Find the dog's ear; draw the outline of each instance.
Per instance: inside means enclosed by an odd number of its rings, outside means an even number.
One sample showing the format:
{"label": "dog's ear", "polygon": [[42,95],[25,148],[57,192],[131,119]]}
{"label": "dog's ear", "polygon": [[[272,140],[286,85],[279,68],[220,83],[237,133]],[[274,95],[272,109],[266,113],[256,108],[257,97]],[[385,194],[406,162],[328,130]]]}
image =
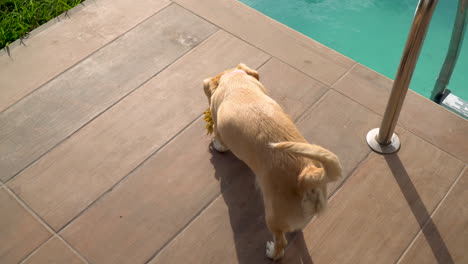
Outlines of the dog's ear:
{"label": "dog's ear", "polygon": [[215,78],[207,78],[203,80],[203,88],[205,93],[208,98],[211,98],[211,96],[217,87],[219,83],[219,78],[213,77]]}
{"label": "dog's ear", "polygon": [[211,97],[211,93],[210,84],[211,78],[207,78],[203,80],[203,88],[206,96],[209,98]]}
{"label": "dog's ear", "polygon": [[203,82],[203,88],[208,100],[208,103],[211,104],[211,99],[212,95],[217,88],[219,84],[219,80],[220,80],[219,76],[215,76],[217,77],[208,78],[204,79]]}
{"label": "dog's ear", "polygon": [[258,80],[259,80],[259,76],[258,72],[250,68],[244,64],[242,63],[240,63],[237,67],[237,69],[243,70],[245,72],[249,75],[253,77]]}

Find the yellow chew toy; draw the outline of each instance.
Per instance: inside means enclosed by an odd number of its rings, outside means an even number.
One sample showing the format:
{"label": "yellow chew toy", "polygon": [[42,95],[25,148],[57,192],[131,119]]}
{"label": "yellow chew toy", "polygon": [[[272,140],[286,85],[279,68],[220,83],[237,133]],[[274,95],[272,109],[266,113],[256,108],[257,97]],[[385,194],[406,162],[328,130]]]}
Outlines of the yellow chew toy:
{"label": "yellow chew toy", "polygon": [[204,119],[206,123],[206,125],[205,127],[207,131],[208,136],[209,135],[213,133],[213,122],[211,112],[209,107],[204,113]]}

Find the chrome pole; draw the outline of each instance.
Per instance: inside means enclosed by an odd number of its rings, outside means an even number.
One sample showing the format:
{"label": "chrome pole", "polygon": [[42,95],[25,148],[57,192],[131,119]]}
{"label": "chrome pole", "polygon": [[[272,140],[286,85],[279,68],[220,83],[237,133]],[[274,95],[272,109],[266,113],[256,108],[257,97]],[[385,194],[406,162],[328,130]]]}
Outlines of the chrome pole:
{"label": "chrome pole", "polygon": [[420,0],[417,7],[408,37],[390,95],[380,128],[375,128],[368,132],[367,137],[368,144],[372,150],[382,154],[389,154],[398,151],[400,147],[400,141],[398,137],[394,132],[398,119],[414,70],[432,15],[438,0]]}
{"label": "chrome pole", "polygon": [[457,13],[454,24],[450,43],[448,51],[442,68],[433,91],[432,90],[431,99],[437,103],[441,103],[443,96],[452,74],[462,45],[465,28],[468,18],[468,0],[459,0],[458,8]]}

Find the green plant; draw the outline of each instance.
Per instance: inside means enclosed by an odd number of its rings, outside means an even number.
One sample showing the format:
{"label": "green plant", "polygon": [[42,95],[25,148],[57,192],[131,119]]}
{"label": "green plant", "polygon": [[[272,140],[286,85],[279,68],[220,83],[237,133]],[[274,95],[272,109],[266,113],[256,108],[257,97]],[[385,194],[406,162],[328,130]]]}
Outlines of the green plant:
{"label": "green plant", "polygon": [[24,38],[35,28],[58,16],[59,15],[64,12],[83,2],[83,0],[0,0],[0,49],[4,48],[17,39]]}

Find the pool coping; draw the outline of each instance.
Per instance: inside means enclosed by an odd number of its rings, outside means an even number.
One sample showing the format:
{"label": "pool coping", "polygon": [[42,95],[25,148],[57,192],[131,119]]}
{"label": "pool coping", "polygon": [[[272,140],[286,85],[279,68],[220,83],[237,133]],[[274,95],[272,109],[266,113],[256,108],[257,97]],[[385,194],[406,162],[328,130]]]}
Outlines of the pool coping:
{"label": "pool coping", "polygon": [[[367,94],[373,90],[378,89],[386,95],[390,92],[393,80],[367,67],[356,62],[342,54],[324,45],[236,0],[219,1],[215,0],[207,0],[203,5],[199,5],[189,0],[175,0],[174,2],[247,42],[278,58],[292,67],[306,74],[312,78],[334,89],[376,113],[382,116],[388,96],[381,96],[373,98],[367,98]],[[399,124],[420,137],[464,162],[468,162],[468,144],[460,144],[468,133],[468,121],[447,109],[435,103],[414,91],[409,90],[401,113]],[[262,42],[266,35],[273,35],[275,39],[274,44],[281,42],[281,38],[287,38],[291,49],[296,48],[295,41],[312,49],[317,52],[322,51],[326,53],[327,58],[333,61],[345,61],[346,71],[332,81],[313,74],[312,69],[307,64],[307,56],[299,62],[297,57],[291,57],[285,56],[283,51],[269,47],[268,43]],[[346,92],[341,89],[336,89],[336,84],[357,67],[364,67],[375,80],[367,80],[373,84],[368,90],[356,89]],[[416,124],[411,116],[426,117],[424,116],[435,117],[441,122],[435,126],[431,126],[434,119],[424,120],[420,118]],[[449,134],[445,134],[441,128],[457,127],[457,131],[453,131]],[[336,65],[319,65],[325,68],[336,69]],[[434,127],[437,129],[422,129],[418,128],[422,123],[426,128]],[[238,19],[232,14],[243,14],[242,19]],[[269,32],[258,32],[259,27],[263,29],[267,28]],[[211,11],[217,10],[216,15]],[[252,28],[252,24],[257,25]],[[270,27],[263,26],[270,25]]]}

